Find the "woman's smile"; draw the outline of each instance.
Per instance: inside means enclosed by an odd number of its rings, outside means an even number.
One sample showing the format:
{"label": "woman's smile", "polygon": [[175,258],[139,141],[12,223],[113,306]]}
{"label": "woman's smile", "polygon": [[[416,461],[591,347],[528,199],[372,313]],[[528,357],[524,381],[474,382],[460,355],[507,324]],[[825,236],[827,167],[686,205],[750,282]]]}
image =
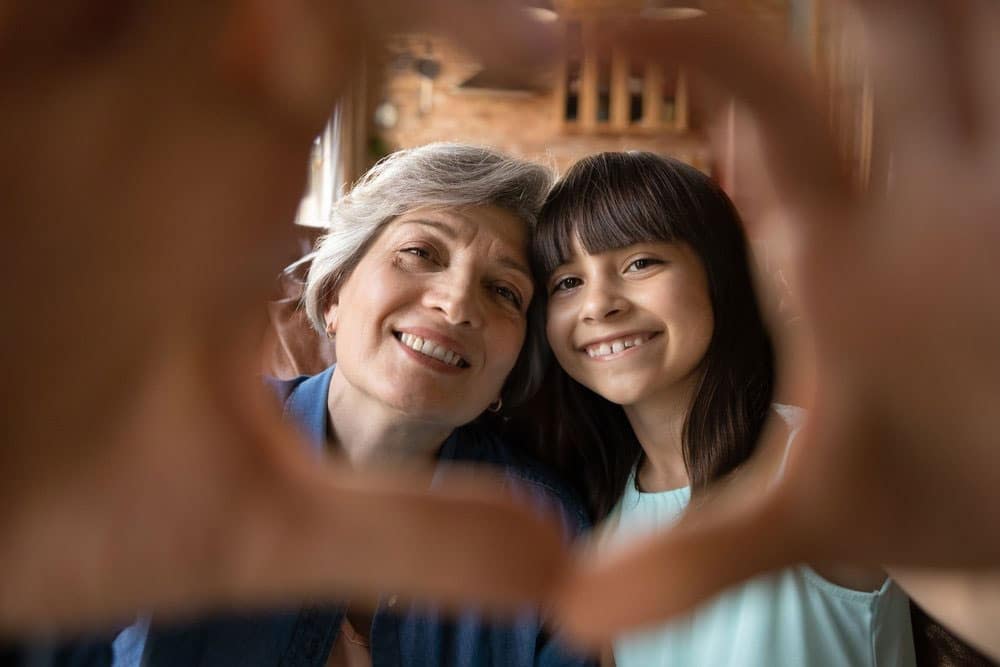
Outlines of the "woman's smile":
{"label": "woman's smile", "polygon": [[404,331],[394,331],[393,335],[400,343],[407,356],[432,369],[452,373],[457,373],[471,366],[461,352],[461,346],[451,339],[428,329],[421,328]]}

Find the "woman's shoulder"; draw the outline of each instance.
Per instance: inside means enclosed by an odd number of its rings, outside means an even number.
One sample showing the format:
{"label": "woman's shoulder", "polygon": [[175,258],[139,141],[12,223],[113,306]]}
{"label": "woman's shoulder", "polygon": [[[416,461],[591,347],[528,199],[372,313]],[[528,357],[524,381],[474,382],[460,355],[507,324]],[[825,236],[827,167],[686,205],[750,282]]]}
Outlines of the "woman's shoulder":
{"label": "woman's shoulder", "polygon": [[302,375],[292,378],[282,378],[266,375],[262,377],[263,382],[283,403],[297,389],[303,385],[307,388],[315,386],[316,391],[324,391],[334,370],[335,364],[316,374],[310,375]]}

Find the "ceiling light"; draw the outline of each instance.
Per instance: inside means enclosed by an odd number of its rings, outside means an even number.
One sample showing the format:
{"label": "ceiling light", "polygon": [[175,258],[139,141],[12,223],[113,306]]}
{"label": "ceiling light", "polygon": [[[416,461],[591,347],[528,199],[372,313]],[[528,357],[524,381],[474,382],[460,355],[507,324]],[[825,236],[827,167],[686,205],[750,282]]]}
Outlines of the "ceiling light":
{"label": "ceiling light", "polygon": [[694,18],[705,15],[705,11],[696,0],[648,0],[645,7],[641,12],[642,17],[664,20],[678,20]]}

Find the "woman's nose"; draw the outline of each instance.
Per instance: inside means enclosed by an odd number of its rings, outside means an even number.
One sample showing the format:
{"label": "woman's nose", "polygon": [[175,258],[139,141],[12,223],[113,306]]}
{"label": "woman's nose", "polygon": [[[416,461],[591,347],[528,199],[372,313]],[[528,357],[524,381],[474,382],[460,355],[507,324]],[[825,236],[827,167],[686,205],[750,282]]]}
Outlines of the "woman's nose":
{"label": "woman's nose", "polygon": [[472,277],[455,275],[447,276],[443,275],[430,286],[426,294],[425,302],[429,307],[443,315],[447,323],[453,325],[463,325],[475,327],[482,326],[482,305]]}

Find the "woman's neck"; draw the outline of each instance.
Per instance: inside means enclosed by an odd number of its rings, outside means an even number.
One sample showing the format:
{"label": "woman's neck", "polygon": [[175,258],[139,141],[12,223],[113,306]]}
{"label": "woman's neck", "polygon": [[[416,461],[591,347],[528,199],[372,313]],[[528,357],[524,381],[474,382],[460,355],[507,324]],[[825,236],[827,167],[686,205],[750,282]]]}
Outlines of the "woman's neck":
{"label": "woman's neck", "polygon": [[662,492],[688,486],[690,482],[685,464],[683,442],[684,428],[694,392],[694,383],[685,383],[632,405],[624,406],[625,413],[645,455],[636,476],[639,487],[643,492]]}
{"label": "woman's neck", "polygon": [[331,379],[327,402],[328,407],[330,443],[352,467],[389,466],[432,460],[440,446],[454,428],[449,426],[413,419],[367,395],[350,384],[336,369]]}

